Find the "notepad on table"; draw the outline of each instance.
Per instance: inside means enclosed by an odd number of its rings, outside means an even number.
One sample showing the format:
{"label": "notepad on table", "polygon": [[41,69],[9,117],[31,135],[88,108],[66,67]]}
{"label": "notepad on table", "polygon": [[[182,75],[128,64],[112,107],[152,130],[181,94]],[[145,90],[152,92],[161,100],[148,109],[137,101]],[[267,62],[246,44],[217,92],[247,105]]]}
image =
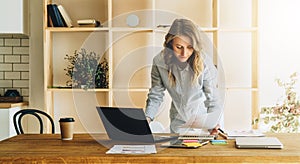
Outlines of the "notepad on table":
{"label": "notepad on table", "polygon": [[114,145],[111,149],[106,152],[106,154],[153,154],[157,153],[155,145]]}
{"label": "notepad on table", "polygon": [[227,131],[227,139],[235,139],[241,137],[263,137],[266,135],[257,130],[234,130],[232,131]]}

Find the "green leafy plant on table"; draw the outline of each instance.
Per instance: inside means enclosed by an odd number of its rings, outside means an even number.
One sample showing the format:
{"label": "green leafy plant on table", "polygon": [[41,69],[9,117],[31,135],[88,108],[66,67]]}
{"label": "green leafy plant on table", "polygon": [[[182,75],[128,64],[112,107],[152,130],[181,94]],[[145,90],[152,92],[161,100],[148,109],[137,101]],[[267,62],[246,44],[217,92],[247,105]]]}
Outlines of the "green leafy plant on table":
{"label": "green leafy plant on table", "polygon": [[299,119],[300,121],[300,102],[297,97],[297,93],[295,91],[295,87],[294,87],[297,81],[297,73],[293,73],[289,78],[290,78],[288,82],[283,82],[283,81],[279,79],[275,79],[276,82],[278,86],[283,88],[285,92],[284,100],[283,100],[282,104],[276,104],[275,106],[269,107],[263,107],[261,108],[260,117],[260,121],[259,119],[255,120],[256,123],[260,122],[266,125],[270,125],[269,127],[269,131],[279,133],[286,133],[299,132],[300,128]]}
{"label": "green leafy plant on table", "polygon": [[67,86],[75,88],[82,88],[86,89],[91,88],[108,88],[109,81],[108,79],[108,75],[109,67],[106,58],[101,59],[101,57],[94,52],[89,52],[89,53],[83,48],[79,51],[75,50],[74,55],[68,55],[67,53],[64,59],[68,61],[69,63],[65,69],[64,70],[66,71],[66,75],[70,78],[66,83]]}

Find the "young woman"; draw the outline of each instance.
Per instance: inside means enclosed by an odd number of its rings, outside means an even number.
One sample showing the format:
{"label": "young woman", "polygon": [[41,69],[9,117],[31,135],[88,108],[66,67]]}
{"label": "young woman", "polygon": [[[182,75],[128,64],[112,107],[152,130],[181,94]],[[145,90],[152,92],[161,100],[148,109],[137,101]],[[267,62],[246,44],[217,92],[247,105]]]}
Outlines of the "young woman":
{"label": "young woman", "polygon": [[[202,50],[202,44],[199,31],[194,23],[186,19],[176,19],[172,24],[168,33],[165,37],[164,48],[158,55],[154,57],[151,74],[152,85],[149,91],[145,113],[149,122],[154,119],[163,100],[165,90],[167,89],[172,99],[171,107],[169,116],[171,121],[170,128],[171,132],[178,132],[181,126],[188,122],[192,118],[196,118],[193,116],[215,112],[221,113],[221,107],[217,92],[216,84],[217,82],[217,71],[212,61]],[[219,123],[210,129],[212,134],[216,134],[219,127]]]}

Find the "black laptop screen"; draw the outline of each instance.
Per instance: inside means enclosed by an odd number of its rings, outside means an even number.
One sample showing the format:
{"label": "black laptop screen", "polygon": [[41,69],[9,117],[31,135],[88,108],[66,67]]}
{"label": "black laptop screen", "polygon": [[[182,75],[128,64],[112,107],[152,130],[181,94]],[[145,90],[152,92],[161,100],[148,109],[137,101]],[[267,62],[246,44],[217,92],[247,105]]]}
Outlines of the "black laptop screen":
{"label": "black laptop screen", "polygon": [[106,107],[97,107],[97,110],[108,135],[112,140],[122,140],[131,141],[154,142],[153,137],[149,126],[147,121],[143,110],[139,108],[128,108]]}
{"label": "black laptop screen", "polygon": [[121,131],[131,134],[138,135],[145,135],[149,134],[149,131],[148,126],[145,121],[146,120],[144,114],[139,111],[143,109],[122,108],[104,108],[102,107],[101,109],[105,117],[110,124]]}

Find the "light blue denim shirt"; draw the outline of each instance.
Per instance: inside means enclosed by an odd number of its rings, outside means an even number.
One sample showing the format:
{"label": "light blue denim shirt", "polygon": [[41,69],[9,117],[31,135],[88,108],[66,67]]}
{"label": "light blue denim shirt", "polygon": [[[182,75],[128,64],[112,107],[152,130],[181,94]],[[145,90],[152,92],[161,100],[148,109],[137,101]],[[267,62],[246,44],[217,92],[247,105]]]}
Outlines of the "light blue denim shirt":
{"label": "light blue denim shirt", "polygon": [[163,100],[164,95],[164,91],[167,89],[172,99],[170,113],[170,118],[171,122],[170,127],[171,132],[177,132],[179,127],[188,121],[190,117],[197,114],[201,114],[208,113],[219,110],[222,110],[218,96],[217,83],[217,72],[216,68],[213,64],[212,60],[208,57],[202,57],[204,62],[204,70],[198,79],[198,83],[192,85],[192,79],[193,71],[189,64],[183,69],[178,66],[173,66],[172,71],[176,80],[176,86],[171,86],[168,77],[167,65],[166,65],[163,57],[163,53],[160,53],[154,57],[153,62],[151,74],[151,87],[149,90],[146,107],[145,114],[153,120],[154,119]]}

